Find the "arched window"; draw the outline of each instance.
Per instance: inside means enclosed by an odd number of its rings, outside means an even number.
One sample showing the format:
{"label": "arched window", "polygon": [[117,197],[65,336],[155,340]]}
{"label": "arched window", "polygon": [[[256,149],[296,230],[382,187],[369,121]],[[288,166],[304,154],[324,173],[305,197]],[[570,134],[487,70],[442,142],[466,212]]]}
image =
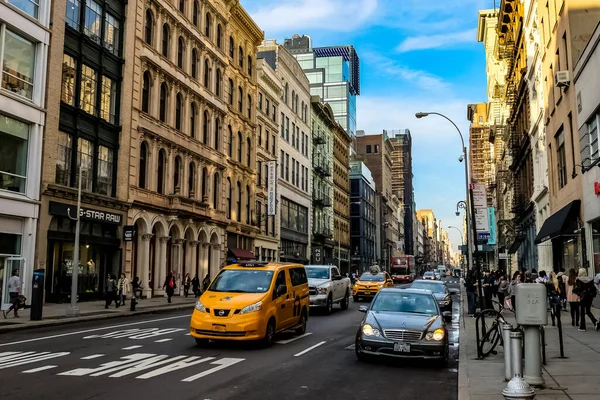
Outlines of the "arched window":
{"label": "arched window", "polygon": [[198,26],[199,6],[199,4],[197,0],[194,0],[193,6],[193,10],[192,21],[194,25],[194,26]]}
{"label": "arched window", "polygon": [[147,8],[145,17],[144,38],[146,43],[152,46],[153,26],[154,20],[152,10],[148,9]]}
{"label": "arched window", "polygon": [[185,0],[179,0],[179,11],[183,13],[185,13]]}
{"label": "arched window", "polygon": [[184,42],[183,37],[180,36],[178,40],[177,59],[177,64],[179,68],[183,68],[184,52]]}
{"label": "arched window", "polygon": [[209,197],[208,196],[208,187],[209,183],[208,176],[208,171],[206,167],[202,169],[202,189],[201,187],[202,199]]}
{"label": "arched window", "polygon": [[192,138],[196,138],[196,123],[197,107],[195,102],[191,102],[190,113],[190,135]]}
{"label": "arched window", "polygon": [[215,92],[215,93],[217,97],[221,97],[222,78],[222,74],[220,69],[217,69],[216,72]]}
{"label": "arched window", "polygon": [[209,128],[209,115],[207,111],[204,111],[203,116],[203,139],[202,141],[204,144],[208,144]]}
{"label": "arched window", "polygon": [[231,159],[233,156],[233,134],[231,125],[228,125],[229,141],[228,139],[229,145],[229,150],[228,155]]}
{"label": "arched window", "polygon": [[190,198],[194,198],[195,196],[195,174],[196,168],[195,163],[191,162],[188,167],[188,197]]}
{"label": "arched window", "polygon": [[251,217],[251,195],[250,188],[247,184],[246,189],[246,224],[250,225]]}
{"label": "arched window", "polygon": [[218,118],[215,119],[214,139],[214,148],[217,150],[219,150],[220,146],[220,119]]}
{"label": "arched window", "polygon": [[151,77],[149,71],[145,71],[143,76],[142,97],[142,111],[147,113],[149,112],[150,100],[150,95],[151,91],[150,89],[151,81]]}
{"label": "arched window", "polygon": [[168,89],[167,85],[164,81],[161,85],[160,96],[159,113],[159,117],[160,121],[165,122],[167,122],[167,109],[168,93]]}
{"label": "arched window", "polygon": [[233,195],[232,190],[232,185],[231,178],[227,176],[227,218],[231,220],[232,218],[232,199]]}
{"label": "arched window", "polygon": [[292,93],[292,97],[291,95],[292,104],[291,107],[293,111],[296,111],[295,96],[295,92],[293,89]]}
{"label": "arched window", "polygon": [[241,222],[242,193],[241,188],[241,184],[238,180],[237,185],[237,194],[236,211],[237,215],[236,216],[236,221]]}
{"label": "arched window", "polygon": [[251,157],[252,147],[250,138],[247,138],[247,143],[246,145],[247,149],[246,148],[247,154],[247,164],[249,168],[251,165]]}
{"label": "arched window", "polygon": [[238,87],[238,109],[241,114],[243,111],[243,98],[244,96],[242,86]]}
{"label": "arched window", "polygon": [[157,192],[161,194],[164,194],[165,190],[164,185],[165,171],[166,159],[166,154],[164,149],[160,149],[158,156],[157,185]]}
{"label": "arched window", "polygon": [[139,181],[138,186],[143,189],[147,189],[147,176],[148,154],[148,145],[144,140],[141,144],[140,149],[139,168],[138,175]]}
{"label": "arched window", "polygon": [[163,26],[162,37],[162,55],[166,57],[170,56],[169,55],[169,48],[170,34],[170,30],[168,24],[165,23]]}
{"label": "arched window", "polygon": [[211,14],[207,12],[205,18],[205,35],[209,38],[211,38],[211,29],[212,19]]}
{"label": "arched window", "polygon": [[198,60],[197,54],[197,50],[195,49],[192,50],[191,61],[191,74],[192,78],[197,79],[197,58]]}
{"label": "arched window", "polygon": [[247,58],[248,69],[248,73],[251,77],[253,73],[253,63],[252,58],[249,54]]}
{"label": "arched window", "polygon": [[175,127],[178,131],[182,129],[182,124],[183,104],[183,97],[180,92],[179,94],[178,92],[176,99],[176,108],[175,123]]}
{"label": "arched window", "polygon": [[222,46],[222,29],[221,24],[218,24],[217,27],[217,32],[216,43],[218,48],[221,48]]}
{"label": "arched window", "polygon": [[304,117],[305,107],[304,101],[302,101],[301,106],[301,117],[302,121],[304,121]]}
{"label": "arched window", "polygon": [[176,194],[180,189],[181,181],[181,158],[178,156],[176,156],[174,161],[173,180],[175,190]]}
{"label": "arched window", "polygon": [[213,177],[213,197],[212,202],[214,210],[219,208],[219,187],[220,181],[218,173],[215,172],[214,176]]}
{"label": "arched window", "polygon": [[231,35],[229,38],[229,54],[230,58],[234,59],[234,50],[235,46],[233,37]]}
{"label": "arched window", "polygon": [[229,86],[229,91],[228,95],[229,97],[228,101],[230,105],[233,105],[233,98],[234,84],[232,79],[231,78],[228,80]]}
{"label": "arched window", "polygon": [[238,160],[241,164],[242,161],[243,147],[243,141],[241,132],[238,132]]}
{"label": "arched window", "polygon": [[296,114],[298,113],[299,101],[299,97],[296,93],[295,102],[295,110]]}
{"label": "arched window", "polygon": [[204,62],[204,86],[207,88],[209,88],[209,83],[210,83],[209,79],[210,75],[210,68],[208,58],[206,58]]}
{"label": "arched window", "polygon": [[244,65],[244,52],[242,47],[240,45],[238,49],[239,65],[242,69]]}
{"label": "arched window", "polygon": [[289,92],[289,86],[287,82],[286,81],[284,92],[284,101],[287,105],[288,104]]}
{"label": "arched window", "polygon": [[247,115],[249,119],[251,119],[252,111],[252,96],[249,94],[248,93],[247,100]]}

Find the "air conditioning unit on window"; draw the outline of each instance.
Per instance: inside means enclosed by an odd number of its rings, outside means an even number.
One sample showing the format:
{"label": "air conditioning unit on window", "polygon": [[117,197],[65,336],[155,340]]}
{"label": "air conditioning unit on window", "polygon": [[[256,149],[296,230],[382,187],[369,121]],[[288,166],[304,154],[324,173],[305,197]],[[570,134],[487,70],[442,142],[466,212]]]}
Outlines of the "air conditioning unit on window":
{"label": "air conditioning unit on window", "polygon": [[570,76],[569,71],[559,71],[555,73],[555,85],[558,87],[568,87],[570,84]]}

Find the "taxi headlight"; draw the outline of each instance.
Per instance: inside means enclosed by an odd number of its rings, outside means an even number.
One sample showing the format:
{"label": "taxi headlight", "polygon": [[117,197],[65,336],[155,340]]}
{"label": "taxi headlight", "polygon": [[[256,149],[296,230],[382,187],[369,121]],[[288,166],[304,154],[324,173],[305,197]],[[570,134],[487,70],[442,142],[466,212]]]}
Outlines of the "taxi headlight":
{"label": "taxi headlight", "polygon": [[446,306],[450,304],[450,301],[446,300],[441,300],[439,304],[443,306]]}
{"label": "taxi headlight", "polygon": [[201,312],[206,312],[206,309],[202,302],[199,300],[196,302],[195,309]]}
{"label": "taxi headlight", "polygon": [[326,287],[317,287],[317,293],[320,294],[327,294],[328,292],[328,288]]}
{"label": "taxi headlight", "polygon": [[439,328],[435,330],[432,335],[433,340],[439,341],[443,339],[445,337],[445,333],[444,329]]}
{"label": "taxi headlight", "polygon": [[240,311],[240,314],[245,314],[258,311],[261,310],[262,306],[262,301],[260,301],[258,302],[253,304],[245,307]]}
{"label": "taxi headlight", "polygon": [[362,331],[365,336],[380,336],[380,332],[379,329],[374,328],[370,325],[368,324],[364,324],[366,325],[363,325]]}

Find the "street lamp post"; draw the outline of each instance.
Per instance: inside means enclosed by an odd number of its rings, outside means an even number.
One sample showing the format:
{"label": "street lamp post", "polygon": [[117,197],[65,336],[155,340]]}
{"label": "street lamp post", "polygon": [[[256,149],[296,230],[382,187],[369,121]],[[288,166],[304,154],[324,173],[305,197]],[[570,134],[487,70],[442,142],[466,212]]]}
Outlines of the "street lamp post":
{"label": "street lamp post", "polygon": [[459,233],[461,238],[461,254],[462,252],[462,246],[464,246],[464,241],[463,237],[462,230],[457,227],[453,226],[448,226],[448,228],[456,229]]}
{"label": "street lamp post", "polygon": [[79,263],[80,227],[81,194],[82,168],[83,163],[80,163],[78,181],[78,193],[77,200],[76,217],[72,217],[70,208],[67,209],[68,216],[70,219],[75,221],[75,233],[74,248],[72,272],[71,293],[71,301],[66,313],[67,317],[75,317],[79,315],[80,311],[77,302]]}
{"label": "street lamp post", "polygon": [[456,129],[460,136],[463,150],[463,154],[458,160],[464,162],[465,181],[466,199],[467,211],[466,209],[467,223],[467,228],[468,266],[469,270],[473,270],[473,247],[471,229],[472,229],[471,220],[471,215],[469,211],[471,207],[470,200],[470,185],[468,163],[467,150],[462,133],[456,124],[449,118],[441,113],[433,112],[419,112],[414,115],[419,119],[432,115],[437,115],[449,121]]}

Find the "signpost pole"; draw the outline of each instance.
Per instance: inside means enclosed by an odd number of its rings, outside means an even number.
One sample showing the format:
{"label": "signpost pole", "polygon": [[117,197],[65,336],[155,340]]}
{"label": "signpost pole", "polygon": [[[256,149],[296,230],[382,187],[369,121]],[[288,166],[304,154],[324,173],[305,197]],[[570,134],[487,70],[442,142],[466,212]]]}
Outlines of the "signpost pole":
{"label": "signpost pole", "polygon": [[[80,242],[80,223],[81,201],[82,170],[82,163],[80,163],[78,179],[78,190],[76,218],[74,218],[70,215],[68,216],[76,221],[75,229],[74,250],[72,265],[71,299],[66,315],[69,317],[77,317],[80,313],[77,302],[78,282]],[[70,213],[70,209],[68,209],[69,215]]]}

